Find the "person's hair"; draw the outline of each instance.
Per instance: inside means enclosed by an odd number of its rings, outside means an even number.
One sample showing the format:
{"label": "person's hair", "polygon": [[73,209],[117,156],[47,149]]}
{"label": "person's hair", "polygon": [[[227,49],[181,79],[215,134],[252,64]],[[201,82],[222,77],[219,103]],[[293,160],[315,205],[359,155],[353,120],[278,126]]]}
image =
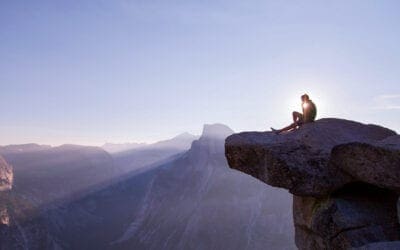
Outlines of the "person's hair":
{"label": "person's hair", "polygon": [[309,100],[309,98],[308,94],[303,94],[301,97],[302,100]]}

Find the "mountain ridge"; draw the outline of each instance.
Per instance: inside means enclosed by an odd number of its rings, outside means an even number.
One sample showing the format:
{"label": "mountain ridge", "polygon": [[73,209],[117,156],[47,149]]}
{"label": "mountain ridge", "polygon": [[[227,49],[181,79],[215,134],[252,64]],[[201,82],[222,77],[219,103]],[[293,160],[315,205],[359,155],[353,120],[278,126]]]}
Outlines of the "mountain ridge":
{"label": "mountain ridge", "polygon": [[[230,249],[264,249],[265,244],[271,245],[271,249],[294,249],[292,221],[290,211],[291,200],[287,193],[273,188],[262,188],[262,184],[233,170],[228,169],[223,149],[224,139],[219,136],[211,137],[206,134],[193,142],[190,149],[173,157],[159,165],[109,184],[101,189],[70,201],[57,204],[41,212],[38,218],[46,228],[52,241],[57,242],[59,248],[72,249],[191,249],[195,248],[220,249],[225,246]],[[274,226],[280,220],[279,226]],[[262,217],[266,213],[269,217]]]}

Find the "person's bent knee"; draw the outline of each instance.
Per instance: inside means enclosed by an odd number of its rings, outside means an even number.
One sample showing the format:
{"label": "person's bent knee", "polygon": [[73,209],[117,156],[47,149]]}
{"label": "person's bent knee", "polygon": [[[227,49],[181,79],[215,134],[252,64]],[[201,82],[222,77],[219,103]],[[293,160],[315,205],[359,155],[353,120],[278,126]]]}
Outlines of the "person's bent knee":
{"label": "person's bent knee", "polygon": [[300,117],[301,115],[299,112],[295,111],[293,111],[292,115],[296,117]]}

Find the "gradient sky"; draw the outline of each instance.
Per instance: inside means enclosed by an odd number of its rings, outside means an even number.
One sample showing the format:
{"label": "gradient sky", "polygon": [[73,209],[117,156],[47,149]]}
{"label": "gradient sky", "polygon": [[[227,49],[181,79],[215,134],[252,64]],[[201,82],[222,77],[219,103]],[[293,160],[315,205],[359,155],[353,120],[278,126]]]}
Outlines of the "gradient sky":
{"label": "gradient sky", "polygon": [[225,123],[236,131],[249,130],[267,130],[270,126],[279,127],[290,122],[292,109],[300,110],[300,95],[307,91],[318,106],[318,117],[340,117],[368,123],[376,123],[400,131],[400,1],[263,1],[217,1],[104,0],[100,1],[33,1],[5,0],[0,2],[0,144],[16,144],[32,142],[56,145],[66,143],[100,145],[106,142],[154,141],[170,137],[185,131],[199,134],[204,123]]}

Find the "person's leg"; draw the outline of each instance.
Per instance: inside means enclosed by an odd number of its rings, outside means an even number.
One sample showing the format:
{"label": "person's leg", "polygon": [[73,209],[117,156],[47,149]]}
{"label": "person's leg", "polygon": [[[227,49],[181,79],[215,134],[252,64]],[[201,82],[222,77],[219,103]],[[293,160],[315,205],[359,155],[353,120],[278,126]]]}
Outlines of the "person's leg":
{"label": "person's leg", "polygon": [[273,128],[271,128],[272,131],[278,134],[283,132],[292,130],[297,128],[298,124],[295,122],[293,123],[288,126],[281,129],[277,130]]}
{"label": "person's leg", "polygon": [[293,123],[288,126],[281,129],[277,130],[273,128],[271,128],[272,131],[278,134],[283,132],[288,131],[295,129],[303,123],[303,115],[301,113],[294,111],[292,114],[293,119]]}
{"label": "person's leg", "polygon": [[295,123],[299,121],[300,120],[302,120],[303,116],[302,114],[296,111],[295,110],[292,114],[293,122]]}

